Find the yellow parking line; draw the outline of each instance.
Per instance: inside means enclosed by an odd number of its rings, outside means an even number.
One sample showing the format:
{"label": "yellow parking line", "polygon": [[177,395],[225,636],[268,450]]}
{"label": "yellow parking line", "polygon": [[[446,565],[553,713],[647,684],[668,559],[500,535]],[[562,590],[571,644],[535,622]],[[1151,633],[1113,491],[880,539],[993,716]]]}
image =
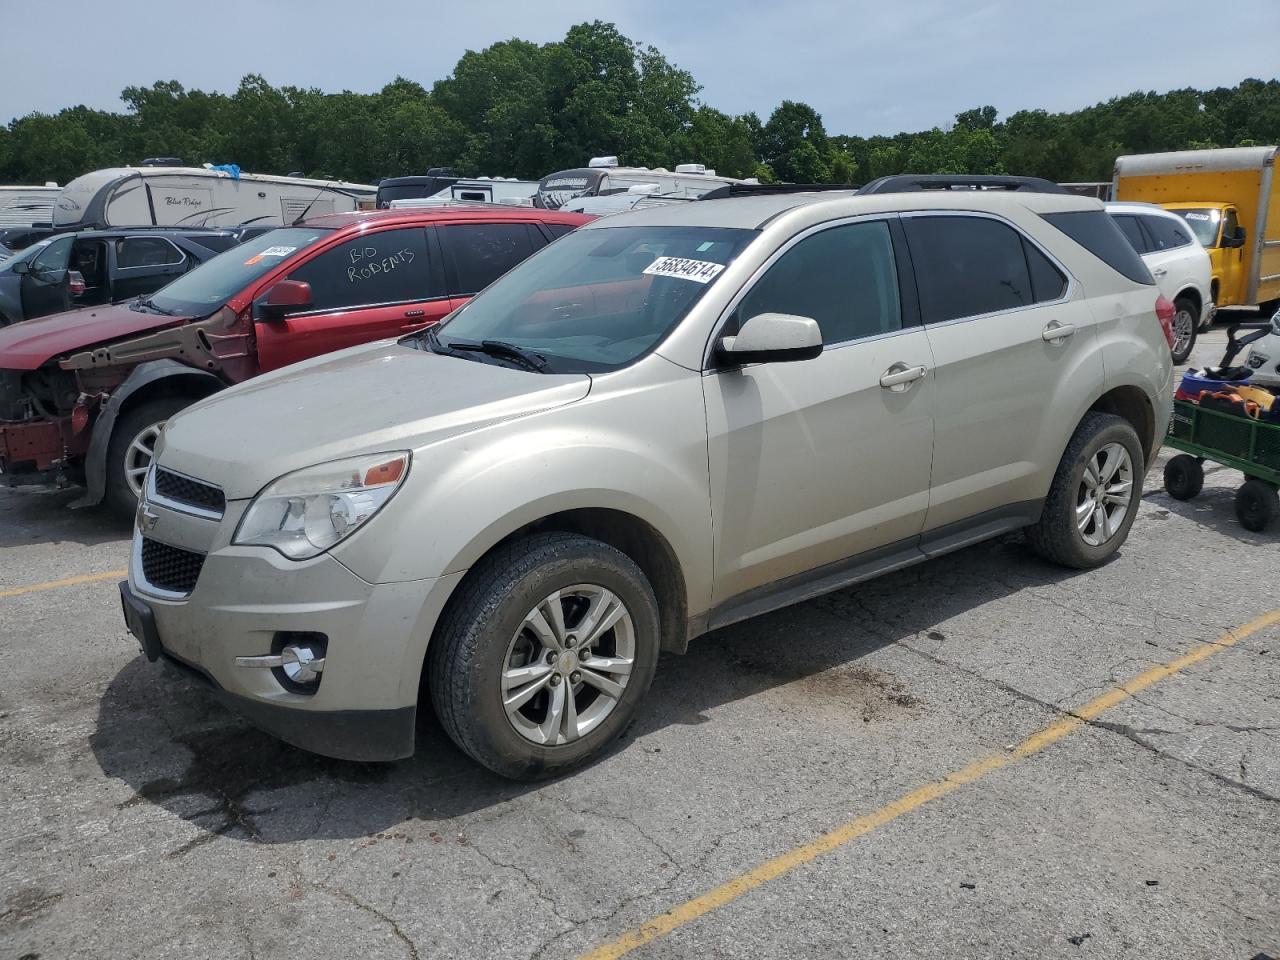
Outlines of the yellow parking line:
{"label": "yellow parking line", "polygon": [[578,960],[615,960],[739,898],[750,891],[864,835],[929,802],[942,797],[997,770],[1039,753],[1107,710],[1156,683],[1269,626],[1280,623],[1280,610],[1271,611],[1161,666],[1155,667],[1108,691],[1026,739],[1007,753],[989,756],[911,792],[874,811],[827,832],[807,844],[785,852],[711,890],[676,907],[582,955]]}
{"label": "yellow parking line", "polygon": [[128,572],[124,569],[116,569],[95,574],[81,575],[22,587],[0,590],[0,598],[4,598],[55,589],[63,587],[123,578]]}

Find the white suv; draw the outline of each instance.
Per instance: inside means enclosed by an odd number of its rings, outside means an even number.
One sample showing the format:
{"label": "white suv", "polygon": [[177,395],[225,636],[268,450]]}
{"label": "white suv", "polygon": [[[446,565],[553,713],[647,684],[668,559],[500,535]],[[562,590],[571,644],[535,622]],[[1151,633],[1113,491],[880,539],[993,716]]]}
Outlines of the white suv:
{"label": "white suv", "polygon": [[1132,202],[1110,202],[1106,208],[1149,268],[1162,294],[1175,305],[1173,359],[1176,364],[1186,363],[1194,345],[1198,331],[1207,328],[1212,322],[1216,308],[1212,298],[1210,259],[1208,253],[1197,240],[1184,219],[1156,205]]}
{"label": "white suv", "polygon": [[509,777],[556,775],[596,755],[632,721],[664,650],[678,652],[704,632],[1018,529],[1042,558],[1081,569],[1102,565],[1124,542],[1140,503],[1143,478],[1171,417],[1171,307],[1098,201],[1056,193],[984,190],[891,192],[914,184],[889,182],[871,193],[770,195],[680,204],[600,219],[544,248],[431,330],[310,360],[217,393],[168,420],[144,488],[128,580],[120,586],[127,621],[149,657],[183,667],[264,728],[303,748],[350,759],[392,759],[412,754],[420,691],[427,690],[446,732],[477,761]]}

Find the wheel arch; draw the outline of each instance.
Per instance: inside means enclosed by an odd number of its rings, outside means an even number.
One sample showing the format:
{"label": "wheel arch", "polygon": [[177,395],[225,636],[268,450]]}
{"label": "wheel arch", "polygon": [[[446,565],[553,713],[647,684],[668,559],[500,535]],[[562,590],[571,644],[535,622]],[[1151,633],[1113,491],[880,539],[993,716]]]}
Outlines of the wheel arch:
{"label": "wheel arch", "polygon": [[1121,385],[1112,388],[1096,399],[1087,410],[1091,411],[1115,415],[1129,422],[1134,428],[1142,445],[1144,458],[1144,467],[1149,467],[1160,442],[1160,437],[1157,431],[1155,412],[1149,397],[1139,386]]}
{"label": "wheel arch", "polygon": [[210,395],[227,385],[213,374],[167,359],[161,359],[140,364],[132,370],[127,378],[112,394],[95,421],[85,459],[86,493],[73,504],[77,508],[101,503],[106,491],[106,460],[112,434],[117,420],[139,404],[161,397],[188,396],[194,401]]}
{"label": "wheel arch", "polygon": [[1186,298],[1190,300],[1194,303],[1196,310],[1196,314],[1195,321],[1198,326],[1201,314],[1203,310],[1204,302],[1200,291],[1196,286],[1189,284],[1179,291],[1175,296],[1174,300]]}

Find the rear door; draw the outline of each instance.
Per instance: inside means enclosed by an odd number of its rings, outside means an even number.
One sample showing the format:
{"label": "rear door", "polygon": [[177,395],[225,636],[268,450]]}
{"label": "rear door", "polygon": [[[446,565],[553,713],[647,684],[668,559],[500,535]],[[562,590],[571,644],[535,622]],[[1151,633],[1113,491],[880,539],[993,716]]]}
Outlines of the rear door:
{"label": "rear door", "polygon": [[419,225],[354,236],[316,253],[289,271],[286,278],[306,282],[312,287],[312,308],[280,319],[265,319],[255,312],[259,367],[264,371],[346,347],[411,332],[443,318],[451,308],[437,256],[430,255],[428,231]]}
{"label": "rear door", "polygon": [[24,319],[29,319],[45,315],[63,312],[70,309],[71,303],[67,283],[68,266],[74,238],[67,236],[53,240],[31,260],[28,272],[21,277],[21,299]]}
{"label": "rear door", "polygon": [[921,311],[936,366],[937,412],[929,506],[922,546],[947,536],[949,524],[1007,521],[1022,512],[1027,523],[1033,521],[1072,429],[1081,390],[1104,382],[1100,356],[1092,347],[1096,333],[1092,311],[1067,272],[1031,239],[1002,218],[975,213],[923,213],[903,216],[920,297]]}
{"label": "rear door", "polygon": [[190,265],[188,255],[166,237],[138,235],[119,238],[111,242],[110,281],[110,300],[118,302],[154,292],[188,269]]}
{"label": "rear door", "polygon": [[546,239],[535,224],[525,221],[493,221],[442,223],[437,229],[443,252],[446,275],[454,308],[490,284],[546,244]]}

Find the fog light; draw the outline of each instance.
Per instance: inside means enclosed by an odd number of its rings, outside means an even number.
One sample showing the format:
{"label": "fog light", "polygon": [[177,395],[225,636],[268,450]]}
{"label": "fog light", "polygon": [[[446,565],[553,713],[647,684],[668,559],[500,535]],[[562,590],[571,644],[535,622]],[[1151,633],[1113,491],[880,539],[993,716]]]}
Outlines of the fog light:
{"label": "fog light", "polygon": [[236,666],[255,668],[269,668],[283,687],[293,692],[311,694],[317,690],[323,674],[327,649],[327,638],[323,633],[305,632],[281,632],[274,635],[272,647],[276,652],[269,655],[236,657]]}
{"label": "fog light", "polygon": [[316,653],[310,646],[290,644],[284,647],[281,653],[281,668],[289,679],[295,683],[306,684],[317,682],[323,670],[325,661],[323,655],[317,657]]}

